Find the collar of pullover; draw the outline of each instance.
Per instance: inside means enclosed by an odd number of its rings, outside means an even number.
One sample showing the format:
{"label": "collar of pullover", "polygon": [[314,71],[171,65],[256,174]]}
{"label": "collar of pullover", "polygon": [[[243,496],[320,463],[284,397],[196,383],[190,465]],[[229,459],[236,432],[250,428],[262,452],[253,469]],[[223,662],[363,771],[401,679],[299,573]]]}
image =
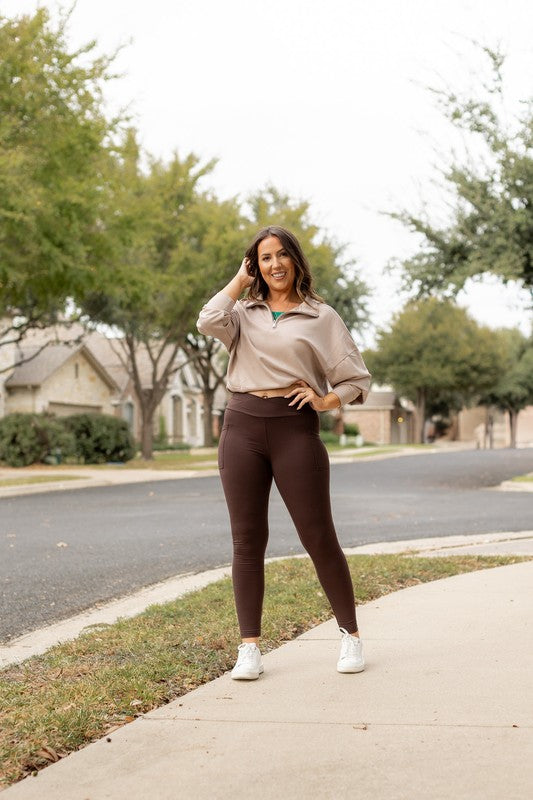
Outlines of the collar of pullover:
{"label": "collar of pullover", "polygon": [[[315,300],[310,298],[295,307],[284,313],[285,314],[294,314],[292,313],[305,314],[314,317],[319,317],[319,312],[318,307],[320,304]],[[267,303],[262,300],[251,300],[246,302],[246,307],[249,308],[256,306],[263,306],[270,309]]]}

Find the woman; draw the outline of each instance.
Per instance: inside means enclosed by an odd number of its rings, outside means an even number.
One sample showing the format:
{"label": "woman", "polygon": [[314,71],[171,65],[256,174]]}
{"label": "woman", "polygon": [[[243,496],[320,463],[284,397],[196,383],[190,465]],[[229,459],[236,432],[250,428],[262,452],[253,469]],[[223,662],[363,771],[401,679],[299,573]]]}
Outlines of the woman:
{"label": "woman", "polygon": [[[318,412],[332,410],[346,403],[364,403],[371,377],[353,340],[339,315],[314,292],[309,265],[295,236],[283,227],[271,226],[260,231],[248,249],[235,277],[202,308],[197,325],[199,332],[217,337],[230,352],[226,387],[232,394],[226,409],[219,444],[219,469],[231,520],[233,544],[232,581],[241,636],[237,662],[230,676],[235,679],[257,679],[263,670],[259,645],[264,587],[264,558],[268,537],[268,500],[273,478],[295,524],[302,543],[309,554],[342,633],[341,651],[337,666],[339,672],[360,672],[365,668],[357,624],[353,588],[347,562],[338,541],[331,514],[329,490],[329,457],[319,435]],[[238,300],[247,288],[246,298]]]}

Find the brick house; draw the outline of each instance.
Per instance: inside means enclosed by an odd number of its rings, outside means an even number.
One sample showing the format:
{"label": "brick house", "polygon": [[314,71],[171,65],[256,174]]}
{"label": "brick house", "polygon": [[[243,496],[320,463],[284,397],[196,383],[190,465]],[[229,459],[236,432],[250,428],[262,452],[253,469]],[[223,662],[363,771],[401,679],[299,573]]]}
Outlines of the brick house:
{"label": "brick house", "polygon": [[360,406],[346,405],[343,409],[343,419],[345,423],[357,423],[364,440],[378,444],[408,444],[415,441],[415,430],[414,407],[409,401],[398,397],[394,391],[388,387],[381,387],[374,385],[368,395],[366,402]]}

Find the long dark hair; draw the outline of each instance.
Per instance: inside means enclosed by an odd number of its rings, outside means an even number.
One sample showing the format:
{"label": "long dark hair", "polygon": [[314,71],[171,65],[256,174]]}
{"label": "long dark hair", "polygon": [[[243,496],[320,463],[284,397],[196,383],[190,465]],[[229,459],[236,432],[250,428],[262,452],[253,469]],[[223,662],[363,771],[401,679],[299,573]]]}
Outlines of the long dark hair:
{"label": "long dark hair", "polygon": [[249,270],[250,274],[254,276],[254,280],[248,291],[247,298],[254,300],[265,300],[268,295],[268,287],[261,274],[258,261],[258,247],[263,240],[271,236],[277,237],[295,265],[295,279],[294,288],[299,298],[303,301],[311,298],[320,302],[324,302],[322,298],[316,293],[313,287],[313,280],[309,263],[296,237],[289,231],[282,227],[273,225],[261,229],[256,235],[246,251],[245,256],[250,261]]}

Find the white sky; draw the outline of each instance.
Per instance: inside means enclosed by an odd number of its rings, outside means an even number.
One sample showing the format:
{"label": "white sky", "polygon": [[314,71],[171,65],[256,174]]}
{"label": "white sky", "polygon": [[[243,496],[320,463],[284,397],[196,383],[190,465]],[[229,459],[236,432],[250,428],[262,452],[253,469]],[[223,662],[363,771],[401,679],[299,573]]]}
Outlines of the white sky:
{"label": "white sky", "polygon": [[[469,40],[495,47],[499,43],[508,55],[506,73],[510,114],[518,110],[520,100],[532,94],[533,56],[533,4],[528,0],[339,0],[150,0],[78,0],[69,25],[69,39],[74,47],[96,38],[100,51],[108,53],[125,43],[115,65],[124,76],[108,88],[110,107],[129,104],[144,147],[161,158],[176,150],[183,156],[191,151],[206,160],[216,157],[220,160],[208,182],[221,198],[236,195],[242,199],[271,182],[294,197],[311,201],[313,219],[338,241],[349,244],[349,254],[357,259],[359,270],[374,292],[370,305],[374,325],[384,325],[402,304],[396,280],[383,273],[388,259],[413,253],[418,243],[412,235],[379,212],[405,206],[419,212],[424,201],[430,215],[443,210],[442,193],[435,184],[435,148],[445,154],[457,140],[436,109],[424,85],[448,85],[462,93],[477,85],[476,77],[484,62]],[[527,294],[516,287],[503,288],[497,280],[491,279],[471,285],[459,300],[479,322],[495,327],[519,325],[526,334],[532,327]],[[59,7],[55,0],[0,0],[0,13],[11,16],[45,5],[53,12]],[[368,333],[361,344],[372,343]],[[236,252],[236,269],[242,255]]]}

